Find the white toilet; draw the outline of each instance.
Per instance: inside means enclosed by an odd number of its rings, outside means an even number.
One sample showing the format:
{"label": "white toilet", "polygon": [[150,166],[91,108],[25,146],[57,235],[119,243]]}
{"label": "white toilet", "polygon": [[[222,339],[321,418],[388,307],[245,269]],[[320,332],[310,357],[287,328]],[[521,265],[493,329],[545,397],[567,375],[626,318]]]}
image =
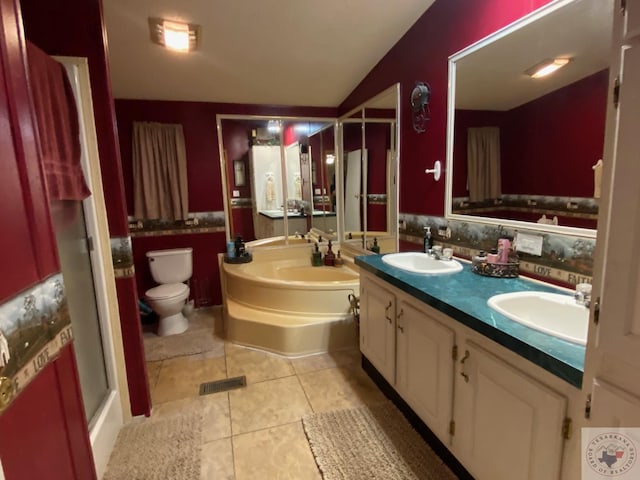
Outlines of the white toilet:
{"label": "white toilet", "polygon": [[146,291],[146,298],[151,308],[157,313],[159,320],[158,335],[163,336],[183,333],[188,327],[188,319],[181,313],[189,294],[189,287],[184,283],[192,276],[192,248],[150,251],[146,253],[153,279],[160,285]]}

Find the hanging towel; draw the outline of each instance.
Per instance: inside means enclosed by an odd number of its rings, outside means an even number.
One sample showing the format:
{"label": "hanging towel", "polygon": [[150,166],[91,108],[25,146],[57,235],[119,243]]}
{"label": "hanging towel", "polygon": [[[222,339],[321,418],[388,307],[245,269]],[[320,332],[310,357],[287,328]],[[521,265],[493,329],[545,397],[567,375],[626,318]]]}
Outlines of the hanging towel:
{"label": "hanging towel", "polygon": [[91,194],[86,184],[81,165],[81,150],[79,136],[79,121],[72,89],[63,66],[30,42],[27,42],[27,51],[29,74],[29,82],[34,103],[38,131],[39,135],[43,167],[48,192],[49,200],[82,200]]}

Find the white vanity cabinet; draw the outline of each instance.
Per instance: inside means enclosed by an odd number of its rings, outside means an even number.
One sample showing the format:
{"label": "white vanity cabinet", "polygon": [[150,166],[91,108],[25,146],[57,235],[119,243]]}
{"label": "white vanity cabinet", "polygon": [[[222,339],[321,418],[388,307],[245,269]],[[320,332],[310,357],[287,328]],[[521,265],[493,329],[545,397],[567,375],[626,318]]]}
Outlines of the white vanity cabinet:
{"label": "white vanity cabinet", "polygon": [[431,315],[426,313],[427,307],[405,294],[361,272],[360,292],[361,296],[360,340],[361,351],[374,366],[439,438],[445,443],[449,442],[449,425],[451,421],[454,361],[453,357],[455,338],[454,331],[435,319],[433,309]]}
{"label": "white vanity cabinet", "polygon": [[401,397],[477,480],[560,480],[564,448],[563,428],[568,408],[567,391],[574,387],[558,390],[548,385],[545,379],[557,387],[558,378],[549,379],[549,374],[533,364],[403,291],[361,269],[361,350],[374,367],[381,373]]}
{"label": "white vanity cabinet", "polygon": [[420,418],[424,421],[443,443],[449,443],[449,427],[452,415],[455,343],[455,333],[413,302],[402,299],[397,303],[396,354],[396,390]]}
{"label": "white vanity cabinet", "polygon": [[396,346],[395,340],[396,320],[396,295],[385,287],[383,282],[378,282],[366,277],[361,276],[360,289],[360,348],[362,352],[379,372],[391,385],[395,385],[395,376],[396,366],[395,362]]}
{"label": "white vanity cabinet", "polygon": [[567,399],[469,340],[461,347],[459,369],[456,379],[454,412],[455,433],[452,437],[452,451],[476,479],[507,480],[558,480],[560,476],[563,448],[562,426],[567,410]]}

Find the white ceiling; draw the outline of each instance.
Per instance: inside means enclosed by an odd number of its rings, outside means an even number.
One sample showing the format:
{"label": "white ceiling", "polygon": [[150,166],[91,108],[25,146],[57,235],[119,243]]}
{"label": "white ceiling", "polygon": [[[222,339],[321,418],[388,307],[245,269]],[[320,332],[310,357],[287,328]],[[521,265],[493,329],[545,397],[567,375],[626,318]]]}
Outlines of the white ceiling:
{"label": "white ceiling", "polygon": [[[337,107],[435,0],[206,0],[103,0],[114,98],[220,102]],[[148,17],[157,17],[199,24],[202,28],[201,49],[188,54],[174,53],[150,42]]]}

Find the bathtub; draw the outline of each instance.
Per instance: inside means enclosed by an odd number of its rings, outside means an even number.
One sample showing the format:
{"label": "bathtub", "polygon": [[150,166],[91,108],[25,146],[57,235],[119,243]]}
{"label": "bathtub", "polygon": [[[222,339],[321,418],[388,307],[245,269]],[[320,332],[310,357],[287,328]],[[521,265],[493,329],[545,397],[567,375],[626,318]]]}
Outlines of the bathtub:
{"label": "bathtub", "polygon": [[310,260],[311,247],[306,245],[299,247],[253,249],[254,261],[246,264],[229,264],[221,262],[220,267],[227,339],[240,344],[269,351],[290,357],[300,356],[357,346],[357,331],[350,308],[349,295],[359,296],[359,273],[350,266],[336,267],[312,267]]}

